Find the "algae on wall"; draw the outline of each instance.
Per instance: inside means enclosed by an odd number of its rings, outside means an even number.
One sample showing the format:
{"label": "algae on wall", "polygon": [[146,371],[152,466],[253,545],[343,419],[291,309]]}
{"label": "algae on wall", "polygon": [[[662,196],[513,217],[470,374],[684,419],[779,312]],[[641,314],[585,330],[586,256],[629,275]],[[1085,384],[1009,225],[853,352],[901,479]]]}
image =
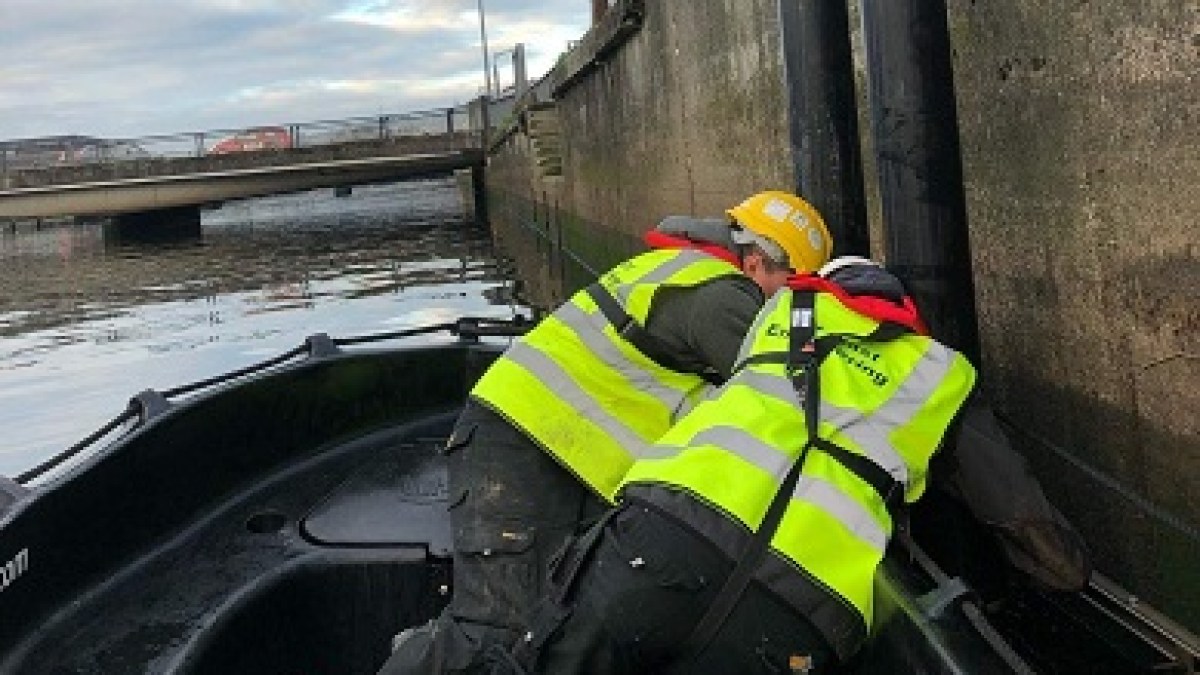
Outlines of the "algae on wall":
{"label": "algae on wall", "polygon": [[704,0],[690,3],[648,2],[643,28],[591,76],[562,93],[559,104],[564,136],[571,140],[566,149],[564,179],[572,214],[612,232],[635,238],[667,214],[716,215],[754,192],[770,188],[790,189],[793,182],[778,31],[774,10],[763,3],[734,3]]}
{"label": "algae on wall", "polygon": [[[588,75],[561,92],[556,105],[564,141],[562,178],[547,179],[533,173],[528,139],[520,133],[506,141],[491,158],[488,171],[489,195],[508,204],[525,203],[515,214],[553,213],[551,239],[561,234],[597,272],[644,249],[639,238],[667,214],[718,215],[752,193],[767,189],[795,189],[788,129],[782,58],[776,9],[769,3],[736,3],[720,0],[701,0],[689,3],[646,2],[643,27]],[[562,297],[578,280],[556,289],[560,282],[540,273],[531,274],[530,291],[542,302]],[[533,231],[528,228],[493,208],[492,221],[498,232]],[[527,262],[553,267],[558,263],[533,255]]]}

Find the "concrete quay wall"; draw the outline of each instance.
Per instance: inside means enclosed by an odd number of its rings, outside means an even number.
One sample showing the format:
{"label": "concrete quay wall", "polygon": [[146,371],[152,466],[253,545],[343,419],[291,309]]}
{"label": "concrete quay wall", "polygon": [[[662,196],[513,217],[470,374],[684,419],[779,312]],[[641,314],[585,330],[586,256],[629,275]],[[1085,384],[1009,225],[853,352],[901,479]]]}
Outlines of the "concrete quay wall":
{"label": "concrete quay wall", "polygon": [[1102,570],[1197,631],[1200,627],[1200,395],[1200,67],[1200,5],[1179,0],[1105,1],[1047,0],[994,3],[954,0],[948,3],[975,284],[989,391],[1037,442],[1029,455],[1058,505],[1086,530]]}
{"label": "concrete quay wall", "polygon": [[[489,206],[492,220],[501,236],[520,219],[553,231],[544,245],[551,248],[559,236],[592,267],[602,269],[640,249],[639,236],[667,214],[716,215],[754,192],[769,188],[789,189],[795,183],[787,126],[786,101],[776,10],[770,3],[701,0],[687,3],[618,2],[576,49],[566,55],[549,77],[556,94],[555,110],[561,130],[562,176],[543,177],[534,163],[535,143],[524,120],[515,120],[516,132],[504,135],[488,166]],[[564,296],[556,285],[531,283],[534,298],[549,303]],[[581,279],[579,262],[569,259],[562,264],[570,287]]]}

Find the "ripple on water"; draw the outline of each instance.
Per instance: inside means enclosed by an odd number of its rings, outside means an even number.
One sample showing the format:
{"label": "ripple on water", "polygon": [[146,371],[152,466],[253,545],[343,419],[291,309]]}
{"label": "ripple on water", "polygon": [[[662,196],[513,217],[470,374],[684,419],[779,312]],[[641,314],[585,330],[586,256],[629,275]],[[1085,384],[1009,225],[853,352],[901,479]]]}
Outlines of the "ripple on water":
{"label": "ripple on water", "polygon": [[69,225],[0,236],[0,429],[0,474],[13,475],[70,445],[119,412],[132,394],[147,388],[165,389],[263,360],[298,345],[308,334],[357,335],[444,321],[466,314],[508,317],[514,312],[487,232],[465,222],[458,189],[452,180],[358,187],[350,198],[334,198],[330,189],[235,203],[203,212],[201,240],[164,243],[109,242],[100,223]]}

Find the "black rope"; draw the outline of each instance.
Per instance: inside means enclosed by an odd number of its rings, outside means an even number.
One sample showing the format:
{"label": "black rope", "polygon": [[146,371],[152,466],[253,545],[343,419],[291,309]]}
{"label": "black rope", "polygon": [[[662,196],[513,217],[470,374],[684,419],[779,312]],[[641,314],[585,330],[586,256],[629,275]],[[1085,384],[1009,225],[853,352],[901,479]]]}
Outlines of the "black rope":
{"label": "black rope", "polygon": [[347,346],[428,334],[445,331],[452,332],[459,326],[458,322],[438,324],[405,330],[347,338],[333,340],[334,344],[341,346]]}
{"label": "black rope", "polygon": [[[540,228],[535,220],[531,220],[523,217],[517,214],[516,219],[519,224],[526,229],[532,232],[544,241],[553,246],[555,243],[550,237],[548,231]],[[598,278],[601,274],[573,250],[566,246],[561,246],[560,251],[565,254],[582,269],[586,272],[593,278]],[[513,215],[514,209],[508,209],[509,213]]]}
{"label": "black rope", "polygon": [[15,479],[16,483],[24,484],[58,466],[93,443],[107,435],[137,415],[141,409],[134,400],[126,410],[108,423],[84,439],[62,452],[34,467],[18,475]]}
{"label": "black rope", "polygon": [[165,398],[169,398],[192,392],[273,367],[294,358],[307,350],[307,346],[300,346],[274,358],[217,376],[164,391],[162,394]]}

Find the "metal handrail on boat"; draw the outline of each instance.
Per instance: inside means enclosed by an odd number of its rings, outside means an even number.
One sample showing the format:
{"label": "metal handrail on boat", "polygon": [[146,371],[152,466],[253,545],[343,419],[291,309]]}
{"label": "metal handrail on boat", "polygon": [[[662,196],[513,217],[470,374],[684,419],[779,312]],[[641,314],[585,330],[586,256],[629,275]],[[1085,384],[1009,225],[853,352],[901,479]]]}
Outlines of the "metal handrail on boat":
{"label": "metal handrail on boat", "polygon": [[76,444],[15,477],[15,482],[24,485],[62,464],[132,420],[136,420],[134,428],[150,418],[149,412],[158,402],[198,391],[270,369],[302,356],[309,358],[325,356],[337,353],[339,347],[379,342],[444,332],[448,332],[465,341],[476,341],[481,337],[500,337],[521,335],[532,326],[529,319],[520,314],[509,320],[480,317],[463,317],[453,321],[384,333],[344,338],[331,338],[323,334],[308,336],[302,345],[264,361],[216,376],[160,392],[149,390],[132,398],[123,412]]}
{"label": "metal handrail on boat", "polygon": [[[1167,658],[1174,660],[1185,673],[1200,673],[1200,637],[1121,587],[1114,581],[1093,570],[1087,586],[1078,596],[1098,612],[1109,617]],[[1044,435],[1039,434],[999,411],[995,415],[1006,429],[1031,440],[1050,452],[1059,460],[1097,483],[1110,493],[1119,496],[1139,510],[1194,541],[1200,541],[1200,534],[1194,526],[1138,494],[1111,477],[1077,458],[1074,454]]]}
{"label": "metal handrail on boat", "polygon": [[[1032,675],[1036,672],[1016,651],[990,622],[974,597],[972,597],[967,586],[961,586],[962,592],[955,594],[954,599],[963,615],[979,635],[993,650],[998,657],[1015,673],[1022,675]],[[951,587],[957,579],[949,576],[920,546],[913,538],[907,527],[899,527],[897,533],[896,541],[905,554],[932,580],[938,589]]]}

